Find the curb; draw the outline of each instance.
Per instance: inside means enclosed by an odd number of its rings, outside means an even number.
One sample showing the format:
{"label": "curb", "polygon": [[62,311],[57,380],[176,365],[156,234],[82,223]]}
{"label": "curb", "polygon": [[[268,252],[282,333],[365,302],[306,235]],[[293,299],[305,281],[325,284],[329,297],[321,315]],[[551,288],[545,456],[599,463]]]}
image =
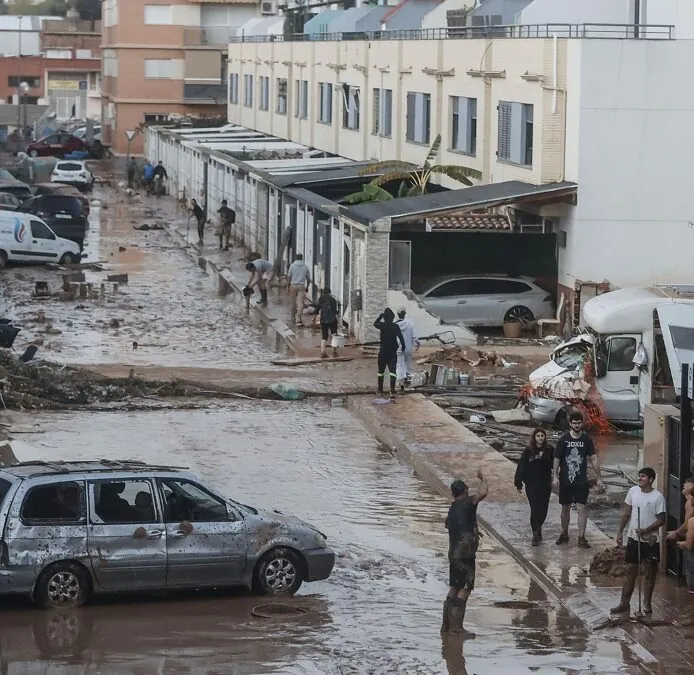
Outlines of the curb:
{"label": "curb", "polygon": [[[214,262],[202,254],[198,245],[191,242],[187,242],[178,230],[168,223],[165,230],[179,246],[203,271],[212,270],[217,277],[226,287],[227,292],[235,292],[242,296],[242,288],[233,278],[230,271],[225,268],[221,268]],[[295,340],[297,335],[283,320],[271,317],[264,308],[251,304],[249,308],[258,313],[264,323],[273,330],[278,337],[283,340],[287,347],[292,353],[296,352]]]}
{"label": "curb", "polygon": [[[589,592],[568,593],[555,584],[553,580],[508,541],[506,537],[482,515],[478,515],[478,519],[483,528],[509,553],[544,591],[555,598],[592,632],[609,626],[609,616],[592,599]],[[401,462],[409,465],[432,489],[446,498],[450,499],[449,485],[454,478],[439,469],[427,460],[423,455],[397,439],[388,426],[362,415],[352,396],[347,398],[347,407],[365,426],[370,433],[381,443],[389,448]],[[648,664],[658,663],[657,659],[619,626],[611,626],[612,635],[624,641],[641,661]]]}

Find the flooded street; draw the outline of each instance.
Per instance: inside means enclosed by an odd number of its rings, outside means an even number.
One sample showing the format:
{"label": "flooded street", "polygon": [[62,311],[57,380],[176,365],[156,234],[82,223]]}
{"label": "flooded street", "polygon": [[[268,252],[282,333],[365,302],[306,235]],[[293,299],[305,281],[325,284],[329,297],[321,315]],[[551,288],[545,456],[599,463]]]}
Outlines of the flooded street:
{"label": "flooded street", "polygon": [[[243,369],[267,367],[278,346],[253,316],[230,296],[221,298],[212,279],[190,261],[185,252],[175,245],[165,231],[136,231],[132,227],[161,222],[151,207],[108,188],[96,188],[94,193],[83,262],[86,280],[98,290],[109,274],[129,274],[128,283],[119,285],[117,292],[108,283],[106,300],[62,300],[59,295],[62,278],[53,270],[36,266],[12,266],[4,272],[8,310],[24,328],[16,344],[17,348],[37,340],[44,358],[78,364],[113,363],[202,366]],[[32,295],[36,281],[47,281],[53,297],[37,298]],[[89,263],[100,263],[108,267],[108,272],[91,269]],[[44,312],[45,321],[37,321],[38,312]]]}
{"label": "flooded street", "polygon": [[464,644],[465,661],[460,655],[460,644],[451,646],[443,656],[439,631],[442,602],[447,589],[447,539],[442,523],[448,505],[376,443],[348,411],[325,402],[279,403],[246,402],[187,412],[32,414],[42,433],[19,437],[13,445],[19,458],[66,459],[125,458],[187,466],[227,495],[255,506],[280,509],[311,522],[325,532],[339,559],[329,581],[306,584],[290,602],[310,611],[302,618],[281,621],[254,617],[252,609],[267,600],[233,592],[100,599],[80,610],[59,614],[34,610],[18,600],[4,601],[0,607],[0,672],[10,674],[137,673],[513,673],[635,672],[623,660],[622,646],[603,634],[591,634],[529,578],[519,565],[487,535],[478,554],[478,575],[468,614],[470,626],[479,636]]}

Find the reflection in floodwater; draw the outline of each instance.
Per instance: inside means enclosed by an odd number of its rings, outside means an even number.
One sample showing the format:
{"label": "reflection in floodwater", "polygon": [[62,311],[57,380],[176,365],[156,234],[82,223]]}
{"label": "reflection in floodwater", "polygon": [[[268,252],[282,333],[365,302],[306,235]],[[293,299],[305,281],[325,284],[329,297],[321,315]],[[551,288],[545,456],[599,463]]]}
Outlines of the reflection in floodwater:
{"label": "reflection in floodwater", "polygon": [[477,584],[468,608],[469,626],[478,639],[464,643],[464,653],[451,643],[443,652],[440,632],[442,603],[447,591],[446,537],[443,521],[448,505],[376,444],[345,408],[332,408],[325,402],[265,403],[244,401],[213,410],[117,413],[33,414],[45,433],[32,436],[34,455],[46,460],[85,458],[127,458],[188,466],[227,495],[258,507],[277,508],[321,527],[338,557],[330,580],[305,585],[292,601],[312,611],[304,617],[280,622],[252,616],[253,607],[264,600],[238,592],[106,599],[61,617],[29,609],[18,600],[0,603],[0,672],[12,674],[148,673],[254,673],[404,673],[416,675],[446,672],[496,674],[591,672],[604,673],[630,672],[623,663],[620,644],[603,635],[592,635],[529,580],[527,574],[489,537],[484,537],[478,554]]}

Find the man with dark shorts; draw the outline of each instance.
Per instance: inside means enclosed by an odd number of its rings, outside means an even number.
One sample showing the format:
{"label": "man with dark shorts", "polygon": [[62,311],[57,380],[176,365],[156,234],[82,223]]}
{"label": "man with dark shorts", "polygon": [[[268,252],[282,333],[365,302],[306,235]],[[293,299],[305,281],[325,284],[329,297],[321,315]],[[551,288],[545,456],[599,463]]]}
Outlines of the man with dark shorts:
{"label": "man with dark shorts", "polygon": [[463,627],[468,599],[474,587],[475,579],[476,555],[479,542],[479,534],[477,520],[477,505],[488,495],[488,485],[481,471],[477,474],[480,484],[476,492],[472,496],[463,480],[456,480],[451,484],[452,502],[446,519],[445,526],[449,533],[449,591],[444,604],[443,619],[441,632],[459,633],[471,639],[475,635]]}
{"label": "man with dark shorts", "polygon": [[652,614],[652,599],[660,556],[660,530],[666,522],[666,503],[663,494],[652,486],[656,477],[655,471],[649,467],[643,467],[638,474],[638,485],[631,488],[627,494],[619,528],[616,535],[617,547],[623,547],[623,529],[629,524],[627,544],[625,554],[625,562],[627,566],[627,577],[623,586],[620,604],[610,610],[613,614],[626,613],[630,611],[630,601],[634,590],[636,579],[640,573],[639,564],[645,565],[646,580],[643,609],[644,614]]}
{"label": "man with dark shorts", "polygon": [[568,543],[569,539],[568,533],[572,504],[576,504],[578,512],[578,546],[582,548],[591,548],[585,537],[588,515],[586,506],[589,493],[589,484],[587,472],[588,461],[596,473],[598,490],[603,488],[600,469],[595,459],[595,447],[590,437],[583,430],[583,418],[579,412],[572,412],[570,416],[570,431],[562,435],[557,443],[553,462],[554,474],[553,487],[559,487],[559,501],[562,507],[561,516],[561,533],[555,544],[560,545]]}

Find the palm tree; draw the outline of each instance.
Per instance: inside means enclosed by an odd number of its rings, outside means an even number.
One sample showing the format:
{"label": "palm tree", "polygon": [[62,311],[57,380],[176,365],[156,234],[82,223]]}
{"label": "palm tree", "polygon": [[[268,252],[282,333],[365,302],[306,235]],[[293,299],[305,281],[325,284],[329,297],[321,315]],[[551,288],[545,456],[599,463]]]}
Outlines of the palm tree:
{"label": "palm tree", "polygon": [[372,201],[383,201],[394,197],[381,186],[393,181],[401,180],[397,196],[401,197],[421,195],[426,193],[430,178],[434,175],[443,175],[469,186],[473,184],[471,179],[481,179],[482,174],[478,171],[465,166],[433,164],[441,146],[441,136],[437,135],[430,148],[424,163],[421,167],[413,168],[410,163],[397,160],[390,160],[368,166],[362,173],[372,173],[376,171],[386,171],[363,186],[361,191],[346,196],[343,201],[348,204],[355,204]]}

